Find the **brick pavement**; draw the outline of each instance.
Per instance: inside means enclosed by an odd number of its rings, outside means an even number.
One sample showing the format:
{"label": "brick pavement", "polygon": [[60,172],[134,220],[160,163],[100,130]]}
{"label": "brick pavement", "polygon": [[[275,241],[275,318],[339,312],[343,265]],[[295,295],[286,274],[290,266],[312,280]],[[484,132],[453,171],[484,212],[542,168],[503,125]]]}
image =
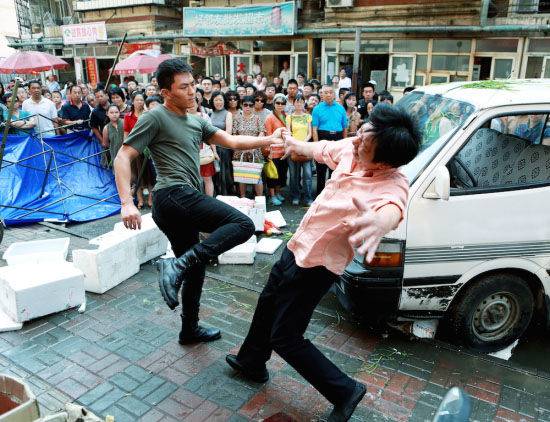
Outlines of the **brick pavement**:
{"label": "brick pavement", "polygon": [[[291,368],[275,355],[268,365],[272,379],[264,385],[250,383],[235,375],[224,363],[226,352],[236,351],[248,329],[258,292],[210,278],[206,280],[201,315],[205,324],[220,327],[223,331],[222,340],[207,344],[180,346],[177,342],[179,319],[177,310],[172,312],[164,305],[156,286],[156,273],[152,265],[146,263],[137,275],[102,295],[88,294],[87,310],[83,314],[70,310],[26,323],[22,331],[0,334],[0,371],[27,379],[38,398],[43,413],[53,412],[69,400],[81,403],[100,415],[114,414],[116,421],[235,421],[260,420],[281,411],[298,421],[316,420],[327,415],[330,405]],[[464,353],[432,343],[394,335],[384,338],[344,320],[336,313],[316,312],[306,335],[348,373],[368,385],[368,393],[353,417],[353,421],[424,421],[430,419],[447,388],[453,385],[463,386],[472,397],[474,406],[472,420],[485,421],[550,421],[550,383],[543,375],[518,370],[492,358]],[[66,235],[40,226],[7,230],[0,253],[13,241]],[[86,241],[72,236],[71,247],[82,247]]]}

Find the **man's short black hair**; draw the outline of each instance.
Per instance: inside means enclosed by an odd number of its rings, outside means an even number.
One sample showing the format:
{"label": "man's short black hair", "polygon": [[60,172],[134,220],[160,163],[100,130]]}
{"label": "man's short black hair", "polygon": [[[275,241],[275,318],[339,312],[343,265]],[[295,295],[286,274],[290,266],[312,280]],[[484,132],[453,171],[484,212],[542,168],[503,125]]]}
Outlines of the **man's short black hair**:
{"label": "man's short black hair", "polygon": [[405,94],[412,91],[417,88],[414,86],[408,86],[404,88],[403,93],[404,94]]}
{"label": "man's short black hair", "polygon": [[340,88],[338,92],[339,97],[343,95],[344,95],[350,91],[350,89],[348,88]]}
{"label": "man's short black hair", "polygon": [[98,89],[97,87],[94,91],[94,95],[96,93],[103,92],[104,94],[106,93],[105,88],[98,87]]}
{"label": "man's short black hair", "polygon": [[221,85],[220,81],[218,80],[212,79],[212,85]]}
{"label": "man's short black hair", "polygon": [[146,98],[148,99],[145,100],[145,104],[148,108],[152,102],[156,102],[160,104],[164,103],[163,102],[163,98],[157,95],[152,95]]}
{"label": "man's short black hair", "polygon": [[288,84],[287,82],[287,87],[291,84],[296,84],[294,85],[298,86],[298,81],[297,83],[296,79],[289,79]]}
{"label": "man's short black hair", "polygon": [[41,81],[37,79],[33,79],[28,82],[28,86],[29,88],[34,84],[38,84],[41,88],[42,86],[42,85]]}
{"label": "man's short black hair", "polygon": [[415,158],[419,150],[422,138],[420,129],[418,127],[415,119],[405,110],[401,107],[384,104],[378,104],[373,110],[369,116],[369,121],[372,127],[369,131],[373,134],[376,145],[376,150],[373,160],[374,162],[387,164],[393,167],[399,167],[406,164]]}
{"label": "man's short black hair", "polygon": [[303,87],[308,86],[313,90],[315,89],[315,87],[312,83],[308,82],[309,83],[305,83],[304,85],[305,86]]}
{"label": "man's short black hair", "polygon": [[166,89],[170,90],[171,86],[174,82],[174,76],[177,74],[188,73],[192,74],[192,67],[188,64],[184,62],[180,59],[175,58],[163,61],[159,66],[155,74],[160,89]]}
{"label": "man's short black hair", "polygon": [[246,83],[243,85],[245,89],[250,88],[252,88],[254,93],[258,90],[257,89],[253,84],[249,83]]}
{"label": "man's short black hair", "polygon": [[376,90],[376,89],[375,85],[369,82],[367,83],[363,86],[363,90],[368,87],[372,88],[374,93]]}
{"label": "man's short black hair", "polygon": [[296,74],[298,75],[296,76],[302,76],[305,80],[305,74],[301,72],[300,72]]}
{"label": "man's short black hair", "polygon": [[212,83],[213,83],[213,79],[209,77],[206,77],[202,78],[202,79],[201,83],[207,80],[208,80]]}
{"label": "man's short black hair", "polygon": [[270,83],[266,85],[266,88],[270,87],[275,89],[275,90],[277,89],[277,85],[274,83]]}

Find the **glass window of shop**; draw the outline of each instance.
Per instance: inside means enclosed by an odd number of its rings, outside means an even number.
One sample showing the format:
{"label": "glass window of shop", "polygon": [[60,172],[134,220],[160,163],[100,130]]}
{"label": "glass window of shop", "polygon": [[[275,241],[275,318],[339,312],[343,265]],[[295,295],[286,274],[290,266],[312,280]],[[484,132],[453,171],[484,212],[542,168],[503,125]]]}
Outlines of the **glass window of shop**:
{"label": "glass window of shop", "polygon": [[506,39],[501,38],[497,39],[477,39],[475,49],[477,53],[509,52],[513,53],[517,52],[519,40],[517,39]]}
{"label": "glass window of shop", "polygon": [[550,78],[550,38],[532,38],[528,40],[527,57],[524,76],[526,78]]}

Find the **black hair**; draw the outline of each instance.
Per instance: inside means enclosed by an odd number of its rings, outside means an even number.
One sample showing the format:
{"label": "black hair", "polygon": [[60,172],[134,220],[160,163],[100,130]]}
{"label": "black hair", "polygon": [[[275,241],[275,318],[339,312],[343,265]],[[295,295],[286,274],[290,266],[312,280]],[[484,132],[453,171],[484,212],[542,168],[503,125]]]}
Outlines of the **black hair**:
{"label": "black hair", "polygon": [[208,81],[213,82],[213,79],[209,77],[204,77],[203,79],[202,77],[201,83],[206,80],[210,80]]}
{"label": "black hair", "polygon": [[297,83],[296,79],[289,79],[288,83],[287,84],[287,88],[290,84],[294,84],[298,86],[298,81]]}
{"label": "black hair", "polygon": [[258,90],[256,88],[253,84],[247,83],[246,83],[243,85],[245,89],[250,88],[248,87],[252,88],[254,93]]}
{"label": "black hair", "polygon": [[368,131],[373,134],[374,139],[376,143],[376,148],[373,161],[377,163],[384,163],[396,168],[406,164],[416,157],[419,150],[422,138],[421,132],[414,118],[404,109],[398,106],[392,106],[385,104],[378,104],[369,116],[369,122],[373,127]]}
{"label": "black hair", "polygon": [[37,79],[33,79],[28,82],[28,87],[30,88],[32,84],[38,84],[41,88],[42,86],[42,85],[41,81]]}
{"label": "black hair", "polygon": [[310,96],[310,98],[312,97],[316,97],[319,101],[321,100],[320,95],[316,93],[312,93]]}
{"label": "black hair", "polygon": [[215,111],[214,100],[216,97],[220,96],[223,98],[224,102],[224,108],[227,108],[227,102],[224,93],[220,91],[214,91],[211,96],[212,106],[213,111]]}
{"label": "black hair", "polygon": [[235,97],[237,100],[237,109],[241,108],[240,107],[240,98],[239,94],[236,91],[230,90],[225,93],[225,105],[226,109],[229,109],[229,98],[231,97]]}
{"label": "black hair", "polygon": [[405,94],[412,91],[417,88],[414,86],[408,86],[404,88],[403,93],[404,94]]}
{"label": "black hair", "polygon": [[110,109],[110,108],[114,107],[118,110],[117,111],[121,112],[120,111],[117,105],[113,104],[109,104],[109,107],[107,109],[107,113]]}
{"label": "black hair", "polygon": [[338,95],[339,97],[345,93],[350,91],[350,89],[348,88],[340,88],[338,92]]}
{"label": "black hair", "polygon": [[126,96],[123,90],[119,87],[113,87],[109,92],[111,100],[113,95],[117,95],[121,97],[123,101],[126,101]]}
{"label": "black hair", "polygon": [[54,90],[54,91],[50,93],[53,95],[55,93],[59,94],[62,98],[62,93],[58,90]]}
{"label": "black hair", "polygon": [[374,91],[375,93],[376,89],[375,85],[369,82],[367,83],[363,86],[363,92],[365,88],[369,87],[373,89],[373,93]]}
{"label": "black hair", "polygon": [[255,101],[258,97],[259,98],[262,100],[263,100],[264,108],[267,101],[267,95],[262,91],[257,91],[253,96]]}
{"label": "black hair", "polygon": [[244,96],[242,101],[243,105],[245,103],[252,103],[253,105],[254,101],[254,97],[252,96],[247,95],[245,96]]}
{"label": "black hair", "polygon": [[132,113],[135,111],[134,102],[135,98],[139,95],[144,99],[144,104],[145,102],[145,95],[140,91],[136,91],[131,94],[132,105],[131,103],[131,111]]}
{"label": "black hair", "polygon": [[393,103],[394,97],[387,91],[385,91],[379,95],[379,101],[382,102],[386,100],[392,101],[390,102]]}
{"label": "black hair", "polygon": [[305,97],[302,95],[304,94],[298,93],[295,97],[294,101],[304,101],[305,103]]}
{"label": "black hair", "polygon": [[266,90],[269,87],[276,89],[275,90],[277,89],[277,85],[274,83],[270,83],[266,85]]}
{"label": "black hair", "polygon": [[214,80],[213,78],[212,83],[212,85],[221,85],[219,80]]}
{"label": "black hair", "polygon": [[305,86],[303,87],[308,86],[313,90],[315,89],[315,85],[314,87],[313,83],[307,82],[309,83],[305,83],[304,85]]}
{"label": "black hair", "polygon": [[353,92],[348,92],[345,96],[342,104],[345,110],[348,111],[347,99],[351,97],[353,97],[357,98],[357,95]]}
{"label": "black hair", "polygon": [[145,104],[148,108],[152,102],[156,102],[160,104],[164,103],[163,102],[162,97],[161,97],[157,95],[152,95],[146,98],[148,99],[145,100]]}
{"label": "black hair", "polygon": [[69,94],[73,93],[72,92],[75,88],[79,88],[81,91],[82,93],[82,89],[81,86],[74,84],[76,85],[71,85],[68,89]]}
{"label": "black hair", "polygon": [[192,67],[180,59],[175,58],[173,59],[169,59],[164,61],[159,65],[157,70],[154,75],[157,79],[159,89],[166,89],[170,90],[171,86],[174,82],[174,76],[177,74],[188,73],[192,74]]}
{"label": "black hair", "polygon": [[106,88],[105,84],[104,84],[100,82],[99,81],[96,85],[96,90],[103,90],[105,93],[105,88]]}
{"label": "black hair", "polygon": [[301,72],[297,73],[297,76],[303,76],[301,77],[305,78],[305,74]]}
{"label": "black hair", "polygon": [[99,87],[94,90],[94,94],[97,93],[101,92],[105,93],[105,88],[101,88]]}
{"label": "black hair", "polygon": [[198,91],[201,95],[202,96],[204,97],[204,90],[202,88],[198,87],[197,86],[195,90],[196,94]]}

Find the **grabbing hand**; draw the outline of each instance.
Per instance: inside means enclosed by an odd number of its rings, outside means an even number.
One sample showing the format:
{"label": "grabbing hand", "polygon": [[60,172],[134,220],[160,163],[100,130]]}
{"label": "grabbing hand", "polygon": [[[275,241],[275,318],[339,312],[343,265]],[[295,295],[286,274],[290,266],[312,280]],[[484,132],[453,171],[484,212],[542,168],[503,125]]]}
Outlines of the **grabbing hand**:
{"label": "grabbing hand", "polygon": [[385,224],[377,213],[369,206],[361,202],[356,198],[352,198],[353,204],[357,207],[360,212],[359,216],[353,220],[347,222],[353,233],[349,236],[349,243],[355,248],[360,255],[366,255],[367,264],[371,262],[375,254],[382,237],[386,234],[387,230]]}
{"label": "grabbing hand", "polygon": [[291,136],[287,136],[286,135],[284,144],[285,148],[285,153],[282,159],[284,159],[290,156],[291,156],[292,153],[297,153],[296,148],[300,146],[301,144],[293,138]]}
{"label": "grabbing hand", "polygon": [[126,228],[134,230],[137,229],[141,229],[141,215],[139,211],[133,203],[134,202],[130,202],[121,206],[121,214],[123,223]]}
{"label": "grabbing hand", "polygon": [[283,144],[285,138],[288,134],[288,131],[285,127],[281,127],[276,129],[273,133],[270,138],[272,139],[272,144]]}

